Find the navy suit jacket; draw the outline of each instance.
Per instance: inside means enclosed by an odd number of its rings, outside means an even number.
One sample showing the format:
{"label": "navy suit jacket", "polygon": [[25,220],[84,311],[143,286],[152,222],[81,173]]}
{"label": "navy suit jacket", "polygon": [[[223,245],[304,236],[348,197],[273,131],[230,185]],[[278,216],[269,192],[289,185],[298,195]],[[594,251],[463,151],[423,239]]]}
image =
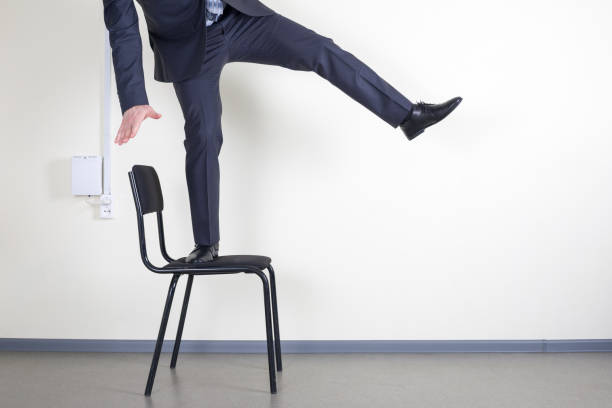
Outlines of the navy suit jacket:
{"label": "navy suit jacket", "polygon": [[[206,51],[205,6],[205,0],[136,0],[143,10],[148,30],[149,42],[154,54],[154,79],[163,82],[177,82],[193,77],[200,72]],[[133,0],[103,0],[105,25],[109,31],[118,94],[122,113],[136,105],[148,105],[142,63],[142,43],[138,23],[138,17]],[[259,16],[272,14],[275,12],[257,0],[224,0],[227,4],[248,15]]]}

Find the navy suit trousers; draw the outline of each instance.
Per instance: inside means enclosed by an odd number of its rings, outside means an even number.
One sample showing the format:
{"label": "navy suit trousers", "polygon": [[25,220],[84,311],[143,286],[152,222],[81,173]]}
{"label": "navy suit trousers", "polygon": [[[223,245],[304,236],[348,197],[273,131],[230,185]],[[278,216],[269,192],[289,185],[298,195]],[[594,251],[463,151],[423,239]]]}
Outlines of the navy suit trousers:
{"label": "navy suit trousers", "polygon": [[223,140],[221,125],[222,106],[219,87],[220,73],[227,62],[245,62],[275,65],[295,70],[315,72],[371,111],[393,127],[397,127],[411,111],[412,103],[360,60],[334,43],[332,39],[323,36],[277,13],[271,15],[254,17],[242,13],[227,5],[221,20],[208,28],[206,39],[206,55],[202,70],[198,76],[173,84],[185,119],[185,141],[186,156],[185,167],[189,196],[194,239],[197,244],[210,245],[219,241],[219,192],[220,172],[218,158]]}

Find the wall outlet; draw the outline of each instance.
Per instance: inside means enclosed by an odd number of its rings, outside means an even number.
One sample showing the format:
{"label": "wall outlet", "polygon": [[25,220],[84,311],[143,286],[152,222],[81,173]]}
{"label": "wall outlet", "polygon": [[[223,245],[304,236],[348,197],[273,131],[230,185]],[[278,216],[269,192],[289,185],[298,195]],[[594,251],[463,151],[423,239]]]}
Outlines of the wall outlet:
{"label": "wall outlet", "polygon": [[112,196],[110,195],[101,195],[100,198],[100,217],[105,219],[109,219],[113,218],[112,203]]}

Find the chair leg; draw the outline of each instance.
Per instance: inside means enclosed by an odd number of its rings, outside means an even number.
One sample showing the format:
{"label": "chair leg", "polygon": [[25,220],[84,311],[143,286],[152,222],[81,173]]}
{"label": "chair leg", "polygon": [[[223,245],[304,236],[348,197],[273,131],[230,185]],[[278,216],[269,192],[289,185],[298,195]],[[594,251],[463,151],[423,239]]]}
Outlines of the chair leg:
{"label": "chair leg", "polygon": [[176,337],[174,345],[170,368],[173,369],[176,367],[177,360],[181,342],[183,329],[189,302],[190,296],[193,280],[194,275],[189,275],[187,284],[184,296],[181,314]]}
{"label": "chair leg", "polygon": [[265,274],[261,271],[256,272],[262,281],[264,296],[265,317],[266,323],[267,349],[268,355],[268,362],[270,385],[270,390],[273,395],[277,392],[276,381],[276,376],[274,356],[274,351],[271,316],[270,295],[268,280]]}
{"label": "chair leg", "polygon": [[169,287],[160,327],[153,357],[145,390],[145,396],[150,396],[152,389],[164,338],[175,290],[178,279],[180,275],[175,274],[172,279]]}
{"label": "chair leg", "polygon": [[268,269],[270,277],[271,297],[273,314],[274,338],[275,346],[276,366],[278,371],[282,371],[282,364],[281,347],[279,329],[279,322],[277,302],[276,283],[275,275],[274,270],[269,264]]}

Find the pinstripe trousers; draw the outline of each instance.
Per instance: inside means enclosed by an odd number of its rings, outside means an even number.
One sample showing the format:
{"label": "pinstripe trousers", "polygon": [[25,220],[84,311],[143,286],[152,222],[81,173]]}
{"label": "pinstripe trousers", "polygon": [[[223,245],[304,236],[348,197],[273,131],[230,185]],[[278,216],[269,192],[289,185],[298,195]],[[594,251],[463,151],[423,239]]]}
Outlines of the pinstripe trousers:
{"label": "pinstripe trousers", "polygon": [[223,140],[221,125],[222,107],[219,88],[220,74],[225,64],[231,62],[247,62],[280,66],[293,70],[314,72],[328,81],[393,127],[397,127],[410,113],[412,103],[355,56],[336,45],[332,39],[321,35],[277,13],[271,15],[255,17],[244,14],[228,5],[219,21],[207,28],[205,60],[200,73],[195,77],[173,84],[185,121],[185,137],[184,144],[186,151],[185,167],[194,239],[196,244],[211,245],[219,241],[219,192],[220,172],[218,158]]}

